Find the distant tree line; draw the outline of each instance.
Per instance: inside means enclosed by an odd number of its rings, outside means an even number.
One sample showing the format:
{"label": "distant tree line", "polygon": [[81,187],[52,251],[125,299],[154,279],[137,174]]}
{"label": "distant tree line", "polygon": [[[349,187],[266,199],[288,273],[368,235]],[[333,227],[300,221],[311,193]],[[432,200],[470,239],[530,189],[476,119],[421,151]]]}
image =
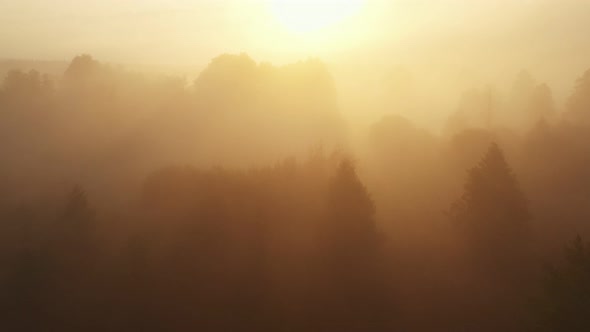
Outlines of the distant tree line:
{"label": "distant tree line", "polygon": [[[590,122],[590,75],[584,73],[561,113],[553,101],[550,88],[524,72],[518,76],[511,96],[502,104],[491,88],[466,94],[444,132],[437,136],[396,115],[389,116],[374,124],[353,150],[337,107],[334,85],[325,65],[315,60],[282,67],[256,63],[248,57],[225,55],[215,59],[191,85],[176,77],[146,77],[81,56],[74,59],[62,78],[57,79],[35,72],[9,72],[0,90],[0,147],[4,156],[0,169],[0,326],[7,331],[428,331],[587,331],[589,326],[590,253],[588,248],[590,205]],[[308,148],[321,141],[327,148]]]}

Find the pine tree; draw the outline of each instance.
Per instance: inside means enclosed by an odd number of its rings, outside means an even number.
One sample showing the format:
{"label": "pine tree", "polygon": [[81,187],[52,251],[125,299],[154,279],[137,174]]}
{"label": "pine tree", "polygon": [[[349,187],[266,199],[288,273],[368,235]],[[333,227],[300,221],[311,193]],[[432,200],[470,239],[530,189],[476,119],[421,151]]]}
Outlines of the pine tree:
{"label": "pine tree", "polygon": [[89,205],[86,193],[83,188],[77,185],[72,190],[69,194],[68,199],[64,213],[64,219],[71,222],[85,223],[92,219],[93,215]]}
{"label": "pine tree", "polygon": [[79,186],[75,186],[69,194],[62,213],[57,219],[53,229],[52,243],[46,250],[52,257],[54,268],[52,277],[55,282],[53,291],[55,296],[60,298],[59,303],[49,308],[57,326],[56,330],[88,330],[92,324],[94,312],[92,309],[79,311],[78,307],[94,308],[97,296],[94,292],[97,286],[97,279],[95,275],[98,271],[96,251],[97,244],[94,232],[94,214],[89,205],[85,191]]}
{"label": "pine tree", "polygon": [[522,253],[528,242],[528,224],[531,218],[525,197],[521,190],[513,173],[505,159],[503,152],[497,144],[493,143],[477,166],[468,171],[468,177],[462,197],[452,205],[450,213],[452,219],[465,233],[475,255],[479,255],[478,258],[494,265],[503,261],[510,261],[515,254]]}
{"label": "pine tree", "polygon": [[566,247],[564,263],[559,266],[550,266],[547,270],[540,295],[533,301],[533,311],[534,325],[532,330],[541,332],[566,331],[590,331],[590,244],[584,243],[579,236]]}
{"label": "pine tree", "polygon": [[576,85],[573,93],[568,100],[567,106],[566,117],[574,123],[581,123],[586,125],[590,124],[590,68],[576,81]]}
{"label": "pine tree", "polygon": [[94,212],[90,207],[85,190],[81,186],[76,185],[68,194],[66,203],[63,211],[55,226],[55,238],[57,241],[57,248],[66,252],[73,251],[71,254],[82,254],[82,251],[88,251],[93,245]]}
{"label": "pine tree", "polygon": [[67,201],[62,216],[58,220],[55,229],[56,250],[61,251],[60,255],[65,254],[70,255],[74,257],[78,256],[78,259],[84,259],[83,256],[89,255],[95,245],[95,219],[94,212],[91,208],[86,193],[83,188],[77,185],[71,191],[67,197]]}
{"label": "pine tree", "polygon": [[378,331],[387,330],[391,315],[388,303],[389,297],[380,249],[380,241],[375,221],[375,207],[365,187],[357,176],[353,163],[347,159],[339,164],[334,177],[330,180],[327,196],[327,213],[319,241],[318,265],[316,269],[319,278],[312,296],[317,316],[315,318],[320,330],[331,331]]}
{"label": "pine tree", "polygon": [[5,330],[24,331],[33,331],[42,329],[47,323],[47,305],[50,301],[48,295],[54,284],[52,277],[53,267],[51,258],[43,247],[43,240],[38,231],[37,226],[38,221],[34,213],[27,208],[23,207],[18,209],[12,217],[19,226],[17,232],[12,233],[17,240],[16,250],[3,262],[3,272],[0,278],[0,288],[2,295],[0,299],[0,324]]}
{"label": "pine tree", "polygon": [[353,251],[358,251],[359,247],[363,247],[366,249],[375,245],[377,240],[377,234],[375,220],[375,206],[365,187],[357,176],[356,171],[352,162],[348,160],[344,160],[340,164],[337,169],[334,177],[329,184],[328,199],[328,219],[331,236],[330,242],[334,245],[339,246],[338,250]]}
{"label": "pine tree", "polygon": [[531,217],[527,207],[527,202],[499,146],[492,142],[487,152],[477,166],[469,170],[467,179],[462,197],[455,202],[450,211],[451,217],[456,224],[460,235],[459,240],[464,245],[465,263],[465,275],[469,278],[462,293],[467,294],[479,294],[470,298],[469,306],[462,309],[469,314],[482,316],[480,331],[521,331],[520,312],[530,291],[530,282],[529,277],[532,262],[530,248],[530,237],[528,226]]}
{"label": "pine tree", "polygon": [[555,105],[551,89],[547,84],[539,84],[532,92],[528,109],[529,125],[536,125],[540,121],[551,121],[555,114]]}

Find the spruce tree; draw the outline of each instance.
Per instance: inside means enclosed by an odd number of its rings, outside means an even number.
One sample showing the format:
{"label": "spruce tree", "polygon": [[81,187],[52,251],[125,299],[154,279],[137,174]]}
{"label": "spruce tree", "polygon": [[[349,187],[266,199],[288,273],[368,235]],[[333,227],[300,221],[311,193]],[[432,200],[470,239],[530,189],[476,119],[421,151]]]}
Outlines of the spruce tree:
{"label": "spruce tree", "polygon": [[60,215],[54,228],[54,233],[55,248],[59,253],[59,255],[78,256],[88,255],[94,245],[94,212],[91,208],[85,190],[80,186],[76,185],[69,193],[66,198],[65,206],[61,215]]}
{"label": "spruce tree", "polygon": [[573,123],[588,125],[590,124],[590,68],[577,80],[573,94],[570,97],[567,103],[567,107],[565,117]]}
{"label": "spruce tree", "polygon": [[331,180],[329,184],[327,203],[328,204],[327,219],[330,237],[327,241],[331,242],[333,246],[337,246],[338,250],[358,252],[367,250],[376,245],[375,206],[366,189],[357,175],[353,163],[348,160],[343,160],[337,168],[335,176]]}
{"label": "spruce tree", "polygon": [[85,191],[79,186],[75,186],[67,196],[64,209],[58,217],[54,226],[51,246],[46,249],[51,256],[54,267],[52,275],[54,281],[53,296],[61,298],[59,303],[48,308],[56,324],[56,330],[89,330],[95,318],[95,312],[91,309],[81,311],[77,310],[80,306],[87,308],[95,308],[97,296],[94,292],[98,286],[96,274],[98,271],[96,249],[97,245],[94,232],[94,214],[89,205]]}
{"label": "spruce tree", "polygon": [[327,195],[327,212],[319,241],[318,264],[316,268],[319,278],[312,296],[315,302],[317,328],[326,331],[383,331],[388,329],[391,312],[388,304],[389,296],[385,281],[385,271],[382,266],[383,262],[375,219],[375,206],[367,190],[358,177],[352,162],[344,159],[340,164],[329,184]]}
{"label": "spruce tree", "polygon": [[498,268],[497,264],[507,263],[523,252],[528,243],[528,225],[531,218],[527,205],[526,199],[517,182],[516,178],[508,164],[500,147],[493,142],[485,155],[478,165],[468,171],[468,175],[463,194],[452,206],[450,213],[452,218],[464,232],[470,245],[470,250],[476,255],[478,260],[492,264],[494,268]]}
{"label": "spruce tree", "polygon": [[67,222],[79,224],[86,224],[90,222],[93,217],[93,213],[89,205],[86,193],[83,188],[79,186],[75,186],[69,194],[67,198],[66,206],[64,212],[64,220]]}
{"label": "spruce tree", "polygon": [[551,266],[547,269],[540,294],[533,300],[533,326],[532,331],[546,332],[569,331],[573,332],[580,331],[590,331],[590,245],[586,243],[579,236],[566,247],[564,261],[558,266]]}
{"label": "spruce tree", "polygon": [[469,297],[469,306],[462,309],[470,315],[478,315],[482,318],[478,331],[521,331],[520,313],[530,292],[530,273],[532,262],[530,248],[530,236],[528,228],[531,217],[526,200],[499,146],[493,142],[482,160],[468,172],[468,176],[462,197],[456,201],[451,210],[451,216],[460,232],[459,241],[464,244],[466,283],[462,293],[479,295]]}

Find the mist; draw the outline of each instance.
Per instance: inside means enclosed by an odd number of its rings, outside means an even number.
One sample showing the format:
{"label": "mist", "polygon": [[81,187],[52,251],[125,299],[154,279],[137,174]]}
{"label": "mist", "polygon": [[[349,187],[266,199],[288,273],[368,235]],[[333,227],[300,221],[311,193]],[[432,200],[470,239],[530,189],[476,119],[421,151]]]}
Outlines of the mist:
{"label": "mist", "polygon": [[[460,0],[381,1],[333,2],[243,1],[101,2],[0,1],[0,268],[0,329],[11,331],[370,331],[590,331],[590,223],[590,51],[585,32],[590,30],[590,2],[567,0],[499,1],[488,3]],[[297,11],[282,11],[280,6],[299,6]]]}

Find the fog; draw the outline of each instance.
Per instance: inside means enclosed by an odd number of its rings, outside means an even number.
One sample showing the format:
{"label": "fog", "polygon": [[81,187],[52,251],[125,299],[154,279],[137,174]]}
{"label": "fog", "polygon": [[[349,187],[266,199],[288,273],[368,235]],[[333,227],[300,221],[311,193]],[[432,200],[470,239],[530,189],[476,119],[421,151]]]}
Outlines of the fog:
{"label": "fog", "polygon": [[[0,329],[10,331],[376,331],[590,331],[590,218],[590,51],[585,32],[590,30],[590,2],[568,0],[497,1],[490,3],[463,0],[361,1],[339,12],[336,2],[299,3],[301,13],[279,12],[282,1],[156,1],[6,1],[0,1],[0,304]],[[313,25],[305,21],[306,15],[315,15]],[[318,10],[334,9],[325,18]]]}

